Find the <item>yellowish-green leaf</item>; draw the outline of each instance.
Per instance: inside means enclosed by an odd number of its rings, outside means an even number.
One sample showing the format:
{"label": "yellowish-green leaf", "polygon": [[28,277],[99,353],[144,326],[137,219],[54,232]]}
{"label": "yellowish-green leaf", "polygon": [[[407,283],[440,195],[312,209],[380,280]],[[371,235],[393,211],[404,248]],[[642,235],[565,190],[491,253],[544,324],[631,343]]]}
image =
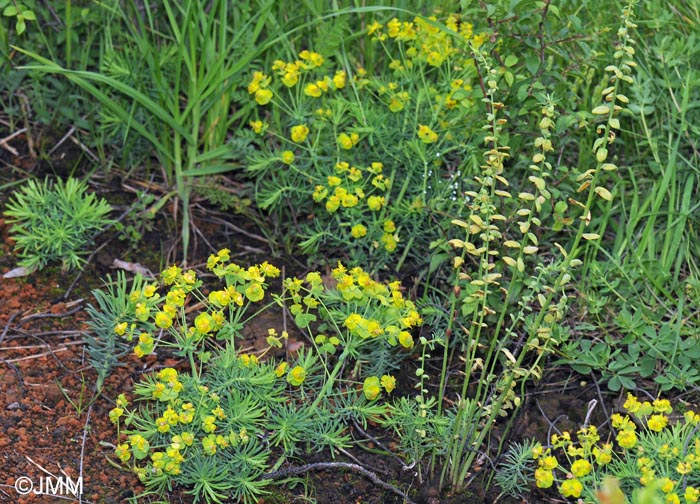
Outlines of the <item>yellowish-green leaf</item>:
{"label": "yellowish-green leaf", "polygon": [[599,186],[595,188],[596,195],[597,193],[599,196],[607,201],[612,201],[613,197],[609,190],[603,187]]}
{"label": "yellowish-green leaf", "polygon": [[600,235],[596,233],[584,233],[582,236],[584,239],[589,241],[596,240],[600,238]]}
{"label": "yellowish-green leaf", "polygon": [[508,266],[513,267],[516,265],[516,260],[511,257],[507,256],[503,256],[502,258],[503,260]]}
{"label": "yellowish-green leaf", "polygon": [[556,242],[554,244],[563,256],[565,258],[569,257],[567,252],[564,248],[563,246]]}
{"label": "yellowish-green leaf", "polygon": [[592,110],[592,114],[597,115],[604,115],[609,113],[610,109],[608,105],[599,105]]}
{"label": "yellowish-green leaf", "polygon": [[506,348],[502,348],[501,350],[510,362],[511,361],[514,365],[516,362],[516,360],[513,354]]}
{"label": "yellowish-green leaf", "polygon": [[525,266],[524,262],[521,257],[518,257],[517,262],[517,269],[520,273],[524,272],[525,268]]}
{"label": "yellowish-green leaf", "polygon": [[546,187],[546,183],[544,179],[539,177],[533,176],[528,177],[529,182],[530,181],[534,184],[539,191],[544,191]]}
{"label": "yellowish-green leaf", "polygon": [[579,175],[576,179],[576,181],[579,182],[585,179],[591,178],[595,172],[595,169],[590,169]]}
{"label": "yellowish-green leaf", "polygon": [[538,251],[538,247],[536,246],[524,246],[522,250],[524,254],[529,254],[527,255],[534,254]]}
{"label": "yellowish-green leaf", "polygon": [[516,241],[510,240],[508,240],[504,242],[504,246],[510,248],[520,248],[520,243]]}
{"label": "yellowish-green leaf", "polygon": [[467,228],[468,226],[468,225],[465,221],[458,219],[453,219],[451,222],[451,224],[464,228]]}
{"label": "yellowish-green leaf", "polygon": [[596,157],[597,161],[601,163],[605,161],[607,158],[608,154],[608,150],[605,148],[599,148],[596,153]]}

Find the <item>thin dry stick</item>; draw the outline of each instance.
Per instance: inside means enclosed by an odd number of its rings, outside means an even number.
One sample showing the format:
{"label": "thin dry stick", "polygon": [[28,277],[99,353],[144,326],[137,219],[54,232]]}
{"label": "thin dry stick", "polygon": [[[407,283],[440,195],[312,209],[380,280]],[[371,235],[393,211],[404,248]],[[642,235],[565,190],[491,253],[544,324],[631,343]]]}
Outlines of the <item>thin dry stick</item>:
{"label": "thin dry stick", "polygon": [[67,348],[63,347],[57,349],[42,353],[15,359],[8,359],[3,362],[10,363],[19,362],[33,359],[46,356],[51,355],[55,357],[55,354],[61,352],[68,350]]}
{"label": "thin dry stick", "polygon": [[24,311],[18,311],[11,315],[6,324],[3,331],[0,335],[0,344],[3,341],[8,331],[11,324],[16,317],[24,313]]}
{"label": "thin dry stick", "polygon": [[261,479],[278,479],[305,473],[310,471],[319,470],[347,469],[358,472],[369,479],[374,483],[402,497],[406,504],[415,504],[415,502],[409,498],[407,494],[393,485],[382,480],[374,473],[356,464],[340,462],[319,462],[291,468],[279,470],[261,476]]}
{"label": "thin dry stick", "polygon": [[[66,312],[58,313],[48,313],[46,312],[27,316],[21,319],[18,324],[18,327],[24,325],[26,322],[37,319],[50,318],[59,318],[68,316],[76,313],[82,310],[82,306],[76,306],[76,307]],[[82,297],[81,299],[71,303],[72,305],[83,301]]]}
{"label": "thin dry stick", "polygon": [[[91,403],[88,408],[86,421],[84,426],[81,447],[80,459],[79,468],[79,477],[81,481],[83,477],[84,456],[86,439],[87,435],[88,427],[90,420],[92,408],[93,404]],[[82,493],[78,496],[80,504],[82,504]]]}
{"label": "thin dry stick", "polygon": [[17,136],[27,131],[27,128],[23,128],[19,130],[4,138],[0,139],[0,147],[1,147],[7,150],[14,156],[18,156],[18,151],[8,143],[11,140]]}

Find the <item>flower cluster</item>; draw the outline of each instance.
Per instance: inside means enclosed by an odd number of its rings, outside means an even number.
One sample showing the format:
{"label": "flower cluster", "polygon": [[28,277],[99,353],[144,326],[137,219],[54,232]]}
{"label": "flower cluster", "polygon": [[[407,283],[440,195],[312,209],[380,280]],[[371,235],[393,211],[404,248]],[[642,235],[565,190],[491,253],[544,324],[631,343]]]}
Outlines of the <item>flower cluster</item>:
{"label": "flower cluster", "polygon": [[[459,199],[466,145],[477,129],[465,120],[465,112],[477,103],[479,91],[471,87],[479,79],[466,46],[480,47],[486,36],[473,34],[473,26],[454,14],[441,19],[390,20],[386,26],[374,21],[367,31],[369,41],[387,61],[388,75],[371,75],[365,68],[333,67],[333,61],[316,52],[304,50],[292,61],[276,60],[268,71],[255,71],[247,88],[259,106],[259,117],[249,123],[259,148],[250,156],[249,167],[260,179],[257,196],[259,205],[283,213],[291,210],[313,218],[294,219],[301,224],[302,251],[313,253],[325,245],[345,249],[356,263],[368,264],[367,257],[384,265],[396,251],[408,255],[418,240],[427,244],[439,236],[426,236],[426,229],[436,229],[430,210],[439,210],[441,215]],[[461,35],[459,41],[436,25],[441,21]],[[416,259],[426,261],[423,253]]]}
{"label": "flower cluster", "polygon": [[305,326],[318,318],[311,312],[322,306],[321,315],[324,319],[333,321],[347,330],[338,337],[328,338],[324,335],[315,339],[318,343],[347,344],[352,340],[362,341],[380,339],[387,342],[392,347],[398,344],[407,350],[413,347],[414,341],[410,331],[423,323],[414,303],[403,296],[399,282],[381,283],[372,279],[370,275],[359,266],[349,270],[340,263],[332,271],[332,278],[335,283],[335,289],[327,289],[320,274],[313,272],[306,275],[305,279],[291,278],[285,280],[285,287],[292,300],[290,311],[296,318],[298,324]]}
{"label": "flower cluster", "polygon": [[[146,284],[142,289],[132,292],[127,308],[128,318],[134,322],[123,321],[116,324],[114,333],[132,340],[135,336],[138,341],[133,351],[139,358],[153,353],[155,349],[154,331],[164,330],[173,336],[174,343],[161,340],[161,344],[173,346],[190,353],[208,337],[228,339],[244,311],[246,304],[259,302],[264,299],[267,279],[279,276],[279,269],[266,262],[246,268],[230,262],[230,250],[222,249],[208,258],[207,269],[226,284],[221,289],[213,290],[206,296],[201,292],[202,282],[194,270],[185,270],[175,265],[166,268],[161,275],[162,284],[169,288],[164,297],[157,294],[158,284]],[[206,309],[189,322],[186,313],[186,304],[192,297],[205,304]]]}
{"label": "flower cluster", "polygon": [[[669,416],[673,410],[668,400],[641,401],[629,393],[624,406],[630,415],[616,413],[611,416],[611,423],[616,432],[615,439],[617,446],[610,442],[602,442],[595,425],[578,430],[576,442],[569,432],[553,435],[548,449],[538,444],[533,450],[533,458],[538,461],[534,476],[537,487],[548,488],[558,483],[558,492],[565,498],[577,499],[581,502],[595,502],[605,480],[620,481],[620,488],[631,490],[642,487],[659,490],[667,504],[697,503],[700,495],[700,438],[697,434],[697,428],[700,423],[700,414],[688,410],[684,416],[684,420],[670,425]],[[557,457],[556,453],[562,454],[567,463],[562,463],[562,456]]]}
{"label": "flower cluster", "polygon": [[[118,444],[115,449],[115,455],[123,462],[128,462],[133,457],[135,461],[134,469],[142,482],[147,483],[161,479],[180,475],[188,454],[194,451],[211,457],[219,450],[248,442],[247,428],[235,429],[225,423],[227,416],[218,394],[210,392],[208,387],[199,384],[188,375],[181,376],[174,368],[164,368],[136,387],[136,394],[144,398],[156,401],[151,425],[144,429],[126,430],[126,442]],[[116,401],[118,405],[109,412],[110,419],[121,431],[122,423],[121,419],[128,411],[129,404],[122,393]],[[125,422],[123,426],[129,426],[129,422]]]}

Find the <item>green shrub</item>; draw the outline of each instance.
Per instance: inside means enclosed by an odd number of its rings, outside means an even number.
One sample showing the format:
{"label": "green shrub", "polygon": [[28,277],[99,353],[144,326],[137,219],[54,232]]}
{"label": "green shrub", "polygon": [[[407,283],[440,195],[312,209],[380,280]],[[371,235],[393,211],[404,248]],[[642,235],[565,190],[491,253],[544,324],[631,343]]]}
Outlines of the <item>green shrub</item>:
{"label": "green shrub", "polygon": [[15,250],[20,258],[19,265],[30,271],[41,269],[50,263],[60,261],[64,270],[72,268],[81,268],[85,261],[82,257],[89,252],[88,248],[96,235],[112,223],[107,217],[112,209],[104,199],[99,199],[92,193],[87,194],[88,186],[83,182],[72,177],[64,181],[60,179],[54,184],[48,177],[42,184],[31,179],[19,190],[12,195],[6,206],[5,214],[12,225],[9,231],[16,241]]}

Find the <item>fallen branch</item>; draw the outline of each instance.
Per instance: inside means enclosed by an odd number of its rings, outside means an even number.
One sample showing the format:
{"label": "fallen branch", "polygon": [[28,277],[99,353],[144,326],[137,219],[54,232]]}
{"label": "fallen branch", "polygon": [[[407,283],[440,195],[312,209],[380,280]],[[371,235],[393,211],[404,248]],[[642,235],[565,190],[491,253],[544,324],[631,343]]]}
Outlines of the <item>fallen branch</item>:
{"label": "fallen branch", "polygon": [[369,479],[375,484],[392,492],[402,497],[406,504],[416,504],[410,499],[406,493],[393,485],[382,480],[373,472],[366,469],[359,465],[350,463],[340,462],[319,462],[291,468],[278,470],[261,476],[261,479],[278,479],[313,471],[335,469],[347,469],[358,472]]}

